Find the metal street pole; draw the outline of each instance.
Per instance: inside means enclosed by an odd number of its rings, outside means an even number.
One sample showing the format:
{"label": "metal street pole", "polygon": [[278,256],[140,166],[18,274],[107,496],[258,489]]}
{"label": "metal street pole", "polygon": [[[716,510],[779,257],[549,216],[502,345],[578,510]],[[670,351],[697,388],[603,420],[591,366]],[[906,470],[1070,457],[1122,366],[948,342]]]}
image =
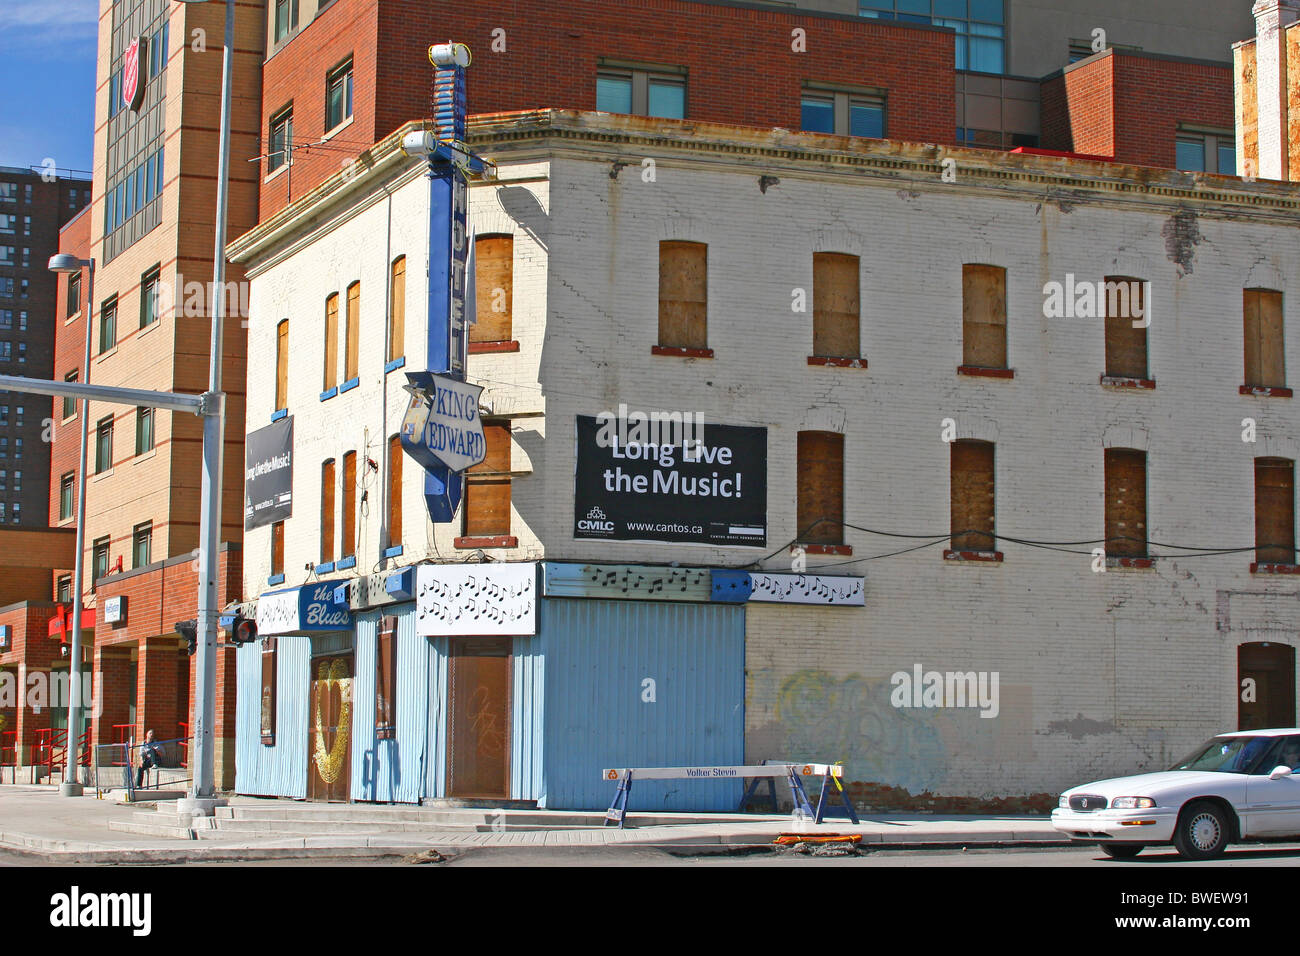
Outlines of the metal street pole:
{"label": "metal street pole", "polygon": [[[81,663],[86,501],[89,418],[89,398],[82,400],[81,407],[77,518],[76,522],[71,646],[66,763],[60,794],[64,796],[80,796],[84,790],[79,778],[79,747],[82,685],[80,667]],[[91,363],[95,261],[91,259],[78,264],[88,266],[85,348],[81,374],[85,383],[89,383]]]}
{"label": "metal street pole", "polygon": [[218,402],[215,413],[204,418],[202,495],[200,521],[199,580],[194,717],[194,769],[190,799],[207,800],[214,796],[216,649],[218,616],[218,551],[221,520],[221,485],[225,419],[222,389],[223,332],[225,305],[225,255],[228,194],[233,54],[235,15],[234,0],[226,0],[218,163],[209,381],[209,392]]}

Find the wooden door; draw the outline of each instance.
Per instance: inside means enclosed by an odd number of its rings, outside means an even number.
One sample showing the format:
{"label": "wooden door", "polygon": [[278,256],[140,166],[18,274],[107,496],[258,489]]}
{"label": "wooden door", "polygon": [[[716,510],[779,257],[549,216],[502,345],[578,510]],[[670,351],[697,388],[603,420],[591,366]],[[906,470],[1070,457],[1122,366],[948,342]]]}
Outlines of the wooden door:
{"label": "wooden door", "polygon": [[509,794],[511,643],[509,639],[470,638],[451,640],[449,666],[448,795],[460,798],[507,798]]}
{"label": "wooden door", "polygon": [[1296,720],[1296,697],[1295,650],[1290,646],[1273,642],[1241,644],[1238,649],[1238,687],[1239,731],[1294,727]]}
{"label": "wooden door", "polygon": [[308,799],[328,801],[347,801],[350,796],[350,763],[353,669],[353,656],[348,654],[315,658],[311,662],[311,686],[308,734]]}

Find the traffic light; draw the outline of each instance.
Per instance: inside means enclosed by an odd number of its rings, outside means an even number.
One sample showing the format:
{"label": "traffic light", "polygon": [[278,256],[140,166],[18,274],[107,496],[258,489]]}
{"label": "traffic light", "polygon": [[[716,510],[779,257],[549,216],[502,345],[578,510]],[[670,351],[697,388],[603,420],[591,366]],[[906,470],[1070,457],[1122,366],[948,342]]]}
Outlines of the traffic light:
{"label": "traffic light", "polygon": [[192,656],[196,653],[198,637],[197,636],[197,619],[190,619],[190,620],[175,622],[174,627],[175,631],[183,637],[187,643],[187,655]]}
{"label": "traffic light", "polygon": [[232,643],[242,645],[256,641],[258,637],[257,627],[255,619],[247,617],[240,611],[236,611],[226,626],[230,633]]}

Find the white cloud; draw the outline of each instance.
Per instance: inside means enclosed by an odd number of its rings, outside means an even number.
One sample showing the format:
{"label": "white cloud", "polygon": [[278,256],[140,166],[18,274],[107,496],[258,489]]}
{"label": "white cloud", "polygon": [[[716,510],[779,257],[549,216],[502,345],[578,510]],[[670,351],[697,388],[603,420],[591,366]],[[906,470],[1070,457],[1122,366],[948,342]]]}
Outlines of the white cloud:
{"label": "white cloud", "polygon": [[35,28],[40,31],[52,28],[63,29],[97,24],[99,11],[97,0],[65,0],[55,3],[44,0],[5,0],[0,6],[0,29],[12,29]]}

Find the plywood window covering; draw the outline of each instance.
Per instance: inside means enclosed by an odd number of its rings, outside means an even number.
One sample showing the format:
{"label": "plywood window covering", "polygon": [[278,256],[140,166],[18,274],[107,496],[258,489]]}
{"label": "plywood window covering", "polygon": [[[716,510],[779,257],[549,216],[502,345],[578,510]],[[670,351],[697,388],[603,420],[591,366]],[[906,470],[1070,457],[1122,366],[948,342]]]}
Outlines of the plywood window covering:
{"label": "plywood window covering", "polygon": [[287,408],[288,344],[289,321],[285,319],[280,322],[277,327],[276,350],[276,382],[275,405],[276,410]]}
{"label": "plywood window covering", "polygon": [[328,563],[334,561],[335,547],[335,504],[336,464],[334,459],[329,459],[322,464],[321,512],[321,542],[320,563]]}
{"label": "plywood window covering", "polygon": [[277,699],[277,639],[273,637],[262,638],[261,659],[260,723],[260,735],[262,746],[275,746]]}
{"label": "plywood window covering", "polygon": [[1146,453],[1142,450],[1109,448],[1105,452],[1105,551],[1107,556],[1130,557],[1147,557]]}
{"label": "plywood window covering", "polygon": [[1147,329],[1143,327],[1134,328],[1132,323],[1143,321],[1145,314],[1145,281],[1131,277],[1109,276],[1105,278],[1105,289],[1102,305],[1105,310],[1105,347],[1106,377],[1148,379]]}
{"label": "plywood window covering", "polygon": [[284,521],[272,523],[271,530],[271,565],[270,572],[272,576],[284,574]]}
{"label": "plywood window covering", "polygon": [[475,239],[476,300],[476,323],[469,329],[470,342],[502,342],[512,340],[513,268],[513,235],[486,235]]}
{"label": "plywood window covering", "polygon": [[394,616],[385,616],[378,633],[375,660],[375,736],[377,740],[390,740],[396,737],[396,721],[397,657],[396,636],[398,619]]}
{"label": "plywood window covering", "polygon": [[322,390],[327,391],[336,387],[338,383],[337,375],[338,367],[338,306],[339,298],[337,293],[328,296],[326,303],[325,332],[325,363]]}
{"label": "plywood window covering", "polygon": [[389,438],[389,487],[388,491],[389,503],[388,529],[390,546],[397,546],[402,544],[402,487],[403,451],[399,434]]}
{"label": "plywood window covering", "polygon": [[346,333],[345,356],[345,367],[344,380],[348,381],[358,377],[359,371],[359,307],[360,285],[359,281],[350,284],[347,291]]}
{"label": "plywood window covering", "polygon": [[388,361],[404,357],[405,315],[406,256],[395,259],[391,267],[390,284],[390,303]]}
{"label": "plywood window covering", "polygon": [[1284,345],[1282,292],[1259,289],[1246,289],[1243,296],[1245,372],[1245,385],[1256,387],[1285,387]]}
{"label": "plywood window covering", "polygon": [[343,466],[342,523],[341,557],[352,557],[355,552],[356,483],[356,451],[345,453]]}
{"label": "plywood window covering", "polygon": [[860,354],[860,281],[859,256],[824,252],[813,255],[814,279],[813,356],[820,357],[858,358]]}
{"label": "plywood window covering", "polygon": [[1295,564],[1294,487],[1294,462],[1288,459],[1274,458],[1256,458],[1255,463],[1255,515],[1256,561],[1260,563]]}
{"label": "plywood window covering", "polygon": [[844,485],[844,436],[840,433],[820,431],[800,431],[797,440],[797,536],[801,543],[843,545]]}
{"label": "plywood window covering", "polygon": [[665,347],[707,349],[707,245],[702,243],[679,241],[660,241],[659,321],[659,345]]}
{"label": "plywood window covering", "polygon": [[465,537],[480,537],[509,535],[511,522],[510,427],[508,422],[500,423],[484,423],[486,454],[485,460],[469,470],[465,490]]}
{"label": "plywood window covering", "polygon": [[995,525],[995,447],[993,443],[975,440],[960,440],[950,443],[950,530],[952,551],[992,552],[996,550]]}
{"label": "plywood window covering", "polygon": [[963,264],[963,364],[970,367],[1003,369],[1007,368],[1007,324],[1006,269],[998,266],[977,264]]}

